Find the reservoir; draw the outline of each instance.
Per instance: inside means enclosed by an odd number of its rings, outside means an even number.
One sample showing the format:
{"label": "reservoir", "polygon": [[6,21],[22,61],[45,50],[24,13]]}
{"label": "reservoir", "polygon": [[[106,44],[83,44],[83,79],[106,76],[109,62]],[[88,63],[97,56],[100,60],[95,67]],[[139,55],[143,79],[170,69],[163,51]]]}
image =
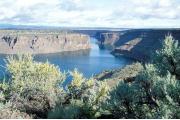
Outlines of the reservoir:
{"label": "reservoir", "polygon": [[[110,70],[116,68],[121,68],[128,64],[132,63],[133,61],[130,59],[123,57],[124,56],[118,58],[111,55],[109,50],[104,49],[100,49],[99,47],[96,43],[96,39],[94,38],[90,38],[91,44],[91,49],[89,50],[78,51],[72,52],[57,53],[49,54],[43,54],[35,55],[34,58],[35,61],[46,62],[48,59],[49,63],[59,66],[60,70],[63,71],[67,72],[77,68],[79,72],[83,73],[84,76],[88,78],[105,70]],[[2,67],[5,66],[5,62],[4,60],[6,57],[6,55],[0,55],[0,73],[1,77],[5,72],[5,69]]]}

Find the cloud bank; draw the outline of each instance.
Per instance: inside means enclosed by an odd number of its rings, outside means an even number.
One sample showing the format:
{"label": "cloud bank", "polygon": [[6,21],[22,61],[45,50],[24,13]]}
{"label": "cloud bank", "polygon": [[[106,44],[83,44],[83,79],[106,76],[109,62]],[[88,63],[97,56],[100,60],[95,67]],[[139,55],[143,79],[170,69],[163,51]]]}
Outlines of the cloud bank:
{"label": "cloud bank", "polygon": [[180,0],[4,0],[0,2],[0,24],[33,25],[58,26],[75,27],[109,27],[124,28],[128,27],[132,28],[133,27],[137,28],[152,27],[176,27],[176,28],[180,27]]}

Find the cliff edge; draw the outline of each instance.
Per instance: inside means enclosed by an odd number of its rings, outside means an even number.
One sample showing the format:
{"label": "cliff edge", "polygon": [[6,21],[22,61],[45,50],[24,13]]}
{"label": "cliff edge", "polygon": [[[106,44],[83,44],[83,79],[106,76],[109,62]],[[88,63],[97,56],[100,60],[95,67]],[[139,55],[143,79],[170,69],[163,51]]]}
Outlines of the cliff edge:
{"label": "cliff edge", "polygon": [[0,30],[0,53],[3,54],[9,54],[26,53],[37,54],[52,53],[68,51],[75,51],[79,50],[90,49],[90,45],[89,36],[87,35],[82,34],[78,33],[74,33],[58,31],[42,31],[34,30],[36,31],[20,30]]}

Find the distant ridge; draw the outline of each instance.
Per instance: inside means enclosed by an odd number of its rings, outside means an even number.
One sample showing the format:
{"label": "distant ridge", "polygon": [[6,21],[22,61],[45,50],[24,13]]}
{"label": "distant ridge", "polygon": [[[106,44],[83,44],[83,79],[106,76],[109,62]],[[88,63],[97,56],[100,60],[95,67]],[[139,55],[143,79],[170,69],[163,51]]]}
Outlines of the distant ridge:
{"label": "distant ridge", "polygon": [[29,30],[36,29],[34,30],[43,29],[56,29],[65,30],[63,29],[72,30],[106,30],[117,31],[126,30],[130,28],[118,28],[102,27],[75,27],[59,26],[44,26],[38,25],[40,26],[36,25],[22,25],[6,24],[0,24],[0,29],[13,30],[26,30],[31,29]]}

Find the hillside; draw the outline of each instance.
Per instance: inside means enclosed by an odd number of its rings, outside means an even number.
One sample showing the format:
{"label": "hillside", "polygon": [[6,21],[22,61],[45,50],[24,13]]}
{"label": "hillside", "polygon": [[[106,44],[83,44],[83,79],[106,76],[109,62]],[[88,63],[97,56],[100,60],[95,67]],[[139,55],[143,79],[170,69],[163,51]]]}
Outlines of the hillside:
{"label": "hillside", "polygon": [[93,77],[96,79],[102,81],[106,81],[110,87],[114,87],[117,86],[120,81],[130,82],[130,81],[132,82],[137,75],[143,70],[143,65],[142,65],[139,63],[133,63],[133,64],[125,66],[124,68],[117,69],[104,71],[101,73]]}
{"label": "hillside", "polygon": [[154,51],[161,47],[162,40],[169,34],[171,34],[176,40],[180,40],[180,30],[178,29],[135,29],[133,30],[128,30],[117,32],[105,32],[97,34],[96,37],[98,40],[100,45],[110,49],[112,50],[112,54],[113,54],[116,56],[123,55],[137,60],[144,61],[149,60],[150,57],[152,53],[156,52]]}

